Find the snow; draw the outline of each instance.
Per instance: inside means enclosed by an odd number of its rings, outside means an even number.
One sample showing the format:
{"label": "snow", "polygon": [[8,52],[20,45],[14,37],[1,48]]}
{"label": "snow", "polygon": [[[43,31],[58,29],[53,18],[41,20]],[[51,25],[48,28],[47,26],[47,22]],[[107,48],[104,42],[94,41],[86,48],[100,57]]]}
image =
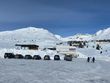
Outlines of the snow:
{"label": "snow", "polygon": [[42,28],[28,27],[26,28],[21,29],[10,31],[8,31],[0,32],[0,48],[16,48],[14,47],[16,43],[23,43],[34,44],[43,45],[47,45],[49,43],[53,45],[54,45],[59,42],[61,41],[55,37],[55,35],[50,32],[49,31]]}
{"label": "snow", "polygon": [[[84,34],[76,34],[76,35],[64,38],[60,37],[62,36],[52,34],[52,33],[47,30],[46,30],[42,28],[30,27],[25,28],[11,31],[8,31],[0,32],[0,53],[1,53],[0,57],[4,58],[3,57],[5,52],[11,52],[17,54],[22,54],[24,55],[29,54],[33,56],[34,55],[38,54],[42,56],[42,57],[47,54],[49,55],[53,58],[54,55],[58,53],[56,51],[46,50],[44,51],[41,49],[51,47],[56,47],[56,44],[62,42],[74,40],[75,41],[89,41],[89,48],[87,48],[81,49],[77,48],[77,53],[79,56],[79,58],[85,58],[89,56],[110,56],[110,51],[106,52],[104,51],[108,49],[109,51],[110,45],[108,44],[106,44],[102,45],[103,49],[103,54],[100,54],[100,51],[95,50],[97,49],[92,48],[93,45],[96,46],[96,44],[90,42],[90,40],[92,40],[96,37],[98,36],[99,37],[101,36],[103,38],[101,35],[103,34],[101,33],[106,34],[108,34],[110,32],[110,28],[98,31],[96,34],[96,36],[94,35],[86,34],[82,35]],[[38,51],[28,50],[19,50],[15,49],[15,44],[34,44],[39,45],[39,49]],[[60,54],[59,54],[59,55],[63,56]],[[107,60],[106,57],[105,60]]]}
{"label": "snow", "polygon": [[86,59],[73,59],[73,61],[71,62],[60,60],[62,61],[56,61],[50,60],[52,61],[47,61],[39,60],[41,61],[31,60],[18,60],[10,59],[12,60],[5,59],[7,60],[1,59],[0,60],[0,83],[110,83],[110,78],[109,80],[110,75],[110,71],[109,73],[110,67],[110,62],[100,61],[99,60],[94,63],[88,63],[87,64]]}
{"label": "snow", "polygon": [[[110,67],[110,43],[99,43],[102,49],[100,50],[96,50],[96,48],[97,42],[90,40],[103,39],[110,39],[110,35],[109,37],[110,32],[110,28],[104,29],[105,30],[100,30],[95,34],[92,35],[88,34],[76,34],[76,35],[64,38],[58,35],[55,35],[50,32],[49,31],[42,28],[29,27],[21,29],[10,31],[0,32],[0,78],[0,83],[110,83],[110,78],[109,80],[110,75],[110,71],[109,73]],[[72,41],[70,40],[79,41],[90,41],[87,43],[88,49],[86,46],[83,48],[76,48],[76,54],[80,55],[79,56],[78,58],[73,58],[73,61],[70,62],[62,60],[64,59],[64,55],[61,54],[56,51],[48,50],[49,49],[43,50],[43,48],[54,47],[56,47],[56,44],[59,43],[68,41]],[[15,54],[21,54],[24,56],[28,54],[32,56],[36,55],[40,55],[42,58],[43,60],[44,55],[50,55],[50,56],[52,60],[48,61],[41,60],[37,61],[38,60],[11,59],[3,59],[4,55],[5,52],[11,52]],[[40,46],[41,47],[37,50],[19,49],[17,49],[15,48],[15,44],[35,44]],[[87,63],[86,60],[87,57],[94,57],[96,58],[96,62],[95,63],[89,62],[91,63]],[[61,59],[61,61],[54,61],[53,59],[56,54],[60,55]],[[99,53],[102,51],[102,54]],[[65,43],[64,46],[66,46]],[[94,49],[93,47],[94,45]]]}
{"label": "snow", "polygon": [[96,36],[97,37],[93,38],[99,40],[110,39],[110,35],[109,37],[110,31],[110,26],[109,28],[102,30],[98,30],[100,31],[96,32]]}
{"label": "snow", "polygon": [[67,37],[62,39],[64,40],[62,41],[74,41],[72,40],[77,41],[88,41],[92,40],[94,35],[86,34],[75,34],[77,35]]}
{"label": "snow", "polygon": [[70,40],[79,41],[85,41],[98,40],[110,39],[110,34],[109,36],[110,32],[110,27],[107,28],[102,30],[97,31],[95,34],[78,34],[71,36],[63,38],[60,38],[64,41],[72,41]]}
{"label": "snow", "polygon": [[[88,45],[88,49],[87,47],[83,48],[78,48],[77,51],[83,54],[84,56],[85,54],[84,58],[89,57],[95,57],[99,60],[110,61],[110,54],[109,56],[110,52],[110,43],[108,43],[98,44],[100,45],[102,49],[98,50],[96,50],[96,47],[97,43],[89,42]],[[99,53],[102,51],[102,54]],[[94,49],[93,47],[94,45]]]}
{"label": "snow", "polygon": [[[96,48],[96,43],[90,41],[94,39],[95,41],[95,38],[99,37],[103,38],[104,37],[110,33],[110,28],[104,29],[105,30],[100,30],[95,34],[97,35],[83,34],[76,34],[76,35],[64,38],[63,38],[59,35],[52,34],[52,33],[47,30],[46,30],[42,28],[30,27],[25,28],[11,31],[8,31],[0,32],[0,53],[1,53],[0,57],[4,58],[3,57],[5,52],[11,52],[17,54],[22,54],[24,55],[29,54],[33,56],[34,55],[38,54],[42,56],[42,57],[47,54],[52,56],[51,57],[52,59],[54,55],[58,53],[56,51],[46,50],[44,51],[41,49],[51,47],[56,47],[56,44],[61,42],[72,41],[70,40],[79,41],[89,41],[89,46],[88,44],[89,48],[85,48],[81,49],[77,48],[77,53],[79,56],[79,58],[85,58],[89,56],[103,56],[103,58],[107,56],[108,58],[110,55],[109,56],[110,52],[110,45],[108,44],[106,44],[102,45],[103,49],[99,51],[95,50],[97,49],[92,48],[93,44]],[[39,45],[39,49],[38,51],[30,50],[19,50],[15,49],[15,44],[34,44]],[[103,51],[102,55],[101,53],[100,55],[100,51]],[[108,48],[108,52],[104,52],[107,50]],[[105,60],[108,60],[106,57]],[[60,54],[59,54],[59,55],[63,56]],[[109,37],[108,35],[107,37]]]}
{"label": "snow", "polygon": [[55,35],[56,38],[60,40],[62,40],[63,36],[62,38],[60,35]]}

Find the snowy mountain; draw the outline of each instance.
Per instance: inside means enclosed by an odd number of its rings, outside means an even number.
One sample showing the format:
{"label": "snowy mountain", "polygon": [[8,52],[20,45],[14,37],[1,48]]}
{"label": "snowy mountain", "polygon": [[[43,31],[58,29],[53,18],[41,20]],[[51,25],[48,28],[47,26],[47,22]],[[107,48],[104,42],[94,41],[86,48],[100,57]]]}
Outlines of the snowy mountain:
{"label": "snowy mountain", "polygon": [[57,45],[55,44],[58,43],[62,41],[72,41],[70,40],[79,41],[87,41],[99,39],[110,39],[110,28],[104,29],[105,30],[100,30],[93,35],[89,34],[77,34],[72,36],[66,37],[64,38],[59,35],[52,34],[52,33],[47,30],[46,30],[42,28],[29,27],[21,29],[10,31],[6,31],[0,32],[0,48],[13,48],[14,47],[16,43],[22,43],[23,45],[23,43],[27,44],[25,43],[32,44],[36,44],[44,46],[46,45],[47,46]]}
{"label": "snowy mountain", "polygon": [[65,41],[72,41],[70,40],[79,41],[88,41],[93,39],[94,35],[86,34],[75,34],[77,35],[67,37],[62,39]]}
{"label": "snowy mountain", "polygon": [[52,42],[52,44],[60,41],[59,40],[59,39],[56,38],[55,35],[50,32],[49,31],[42,28],[28,27],[26,28],[21,29],[10,31],[8,31],[0,32],[0,45],[1,49],[2,47],[6,48],[4,47],[8,48],[6,47],[12,47],[17,43],[29,43],[29,44],[33,43],[36,44],[34,43],[38,44],[40,43],[41,44],[47,44],[47,43],[51,44]]}
{"label": "snowy mountain", "polygon": [[96,36],[94,37],[95,41],[96,39],[101,40],[106,39],[110,39],[110,26],[109,28],[102,30],[98,30],[100,31],[96,32]]}
{"label": "snowy mountain", "polygon": [[109,28],[102,30],[97,31],[95,34],[78,34],[71,36],[63,38],[60,38],[64,41],[72,41],[70,40],[74,41],[72,40],[77,41],[86,41],[95,40],[99,40],[110,39],[110,26]]}
{"label": "snowy mountain", "polygon": [[63,39],[64,38],[59,35],[55,35],[56,38],[62,41]]}

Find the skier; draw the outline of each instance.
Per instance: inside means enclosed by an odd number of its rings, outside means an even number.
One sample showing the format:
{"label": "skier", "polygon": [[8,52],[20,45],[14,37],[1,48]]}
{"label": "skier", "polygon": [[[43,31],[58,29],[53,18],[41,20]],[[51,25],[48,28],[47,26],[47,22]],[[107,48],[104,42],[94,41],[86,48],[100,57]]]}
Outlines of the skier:
{"label": "skier", "polygon": [[87,62],[90,62],[90,57],[88,57],[87,60]]}
{"label": "skier", "polygon": [[95,61],[95,57],[93,57],[92,60],[93,64]]}

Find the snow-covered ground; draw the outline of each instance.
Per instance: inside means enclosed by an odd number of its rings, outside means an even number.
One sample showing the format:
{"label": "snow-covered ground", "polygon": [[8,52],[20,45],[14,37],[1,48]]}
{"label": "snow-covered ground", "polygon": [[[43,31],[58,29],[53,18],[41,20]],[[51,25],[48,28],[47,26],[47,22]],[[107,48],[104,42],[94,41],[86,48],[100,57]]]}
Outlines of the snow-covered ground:
{"label": "snow-covered ground", "polygon": [[110,83],[110,71],[109,73],[110,67],[110,62],[102,61],[97,60],[95,63],[88,63],[87,64],[86,59],[80,59],[76,58],[78,59],[73,59],[73,61],[71,62],[60,60],[62,61],[52,61],[54,60],[49,61],[39,60],[41,61],[31,60],[23,60],[5,59],[0,59],[0,83]]}
{"label": "snow-covered ground", "polygon": [[[77,48],[77,51],[83,54],[84,55],[86,56],[84,57],[89,57],[87,56],[91,57],[95,57],[100,60],[110,61],[110,43],[108,43],[100,44],[100,45],[102,49],[98,50],[96,50],[96,47],[97,43],[90,42],[89,44],[88,42],[88,49],[87,47],[83,48]],[[99,52],[103,51],[102,52],[102,53]],[[94,49],[93,47],[94,45]]]}

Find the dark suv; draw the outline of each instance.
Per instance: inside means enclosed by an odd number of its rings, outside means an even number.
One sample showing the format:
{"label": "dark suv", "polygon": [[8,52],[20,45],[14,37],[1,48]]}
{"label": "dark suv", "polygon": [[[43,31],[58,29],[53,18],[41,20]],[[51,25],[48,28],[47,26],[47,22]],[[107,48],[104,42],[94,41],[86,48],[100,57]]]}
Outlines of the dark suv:
{"label": "dark suv", "polygon": [[59,55],[55,55],[54,58],[54,60],[60,60],[60,56]]}
{"label": "dark suv", "polygon": [[64,60],[68,61],[72,61],[72,55],[65,55]]}
{"label": "dark suv", "polygon": [[32,59],[32,56],[30,55],[25,55],[25,57],[23,58],[28,59]]}
{"label": "dark suv", "polygon": [[33,58],[35,60],[41,60],[41,56],[39,55],[34,55]]}
{"label": "dark suv", "polygon": [[25,57],[21,54],[16,54],[15,57],[15,59],[23,59]]}
{"label": "dark suv", "polygon": [[5,53],[4,56],[4,58],[10,58],[8,59],[15,58],[15,55],[12,53]]}
{"label": "dark suv", "polygon": [[44,60],[51,60],[49,55],[45,55],[44,58]]}

